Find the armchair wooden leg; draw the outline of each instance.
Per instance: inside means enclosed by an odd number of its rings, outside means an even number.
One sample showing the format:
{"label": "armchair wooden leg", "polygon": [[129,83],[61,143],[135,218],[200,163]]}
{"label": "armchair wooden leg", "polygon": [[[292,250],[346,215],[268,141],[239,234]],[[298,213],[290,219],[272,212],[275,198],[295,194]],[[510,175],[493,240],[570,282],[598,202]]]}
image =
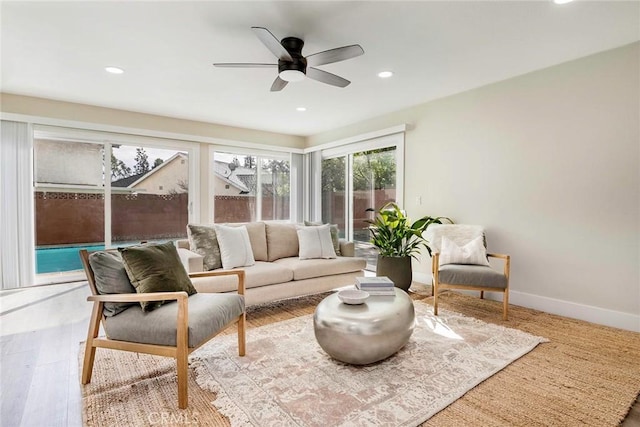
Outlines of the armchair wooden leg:
{"label": "armchair wooden leg", "polygon": [[95,356],[96,348],[93,344],[93,340],[99,335],[100,320],[102,315],[103,303],[99,302],[94,304],[89,327],[85,347],[84,359],[83,363],[82,376],[81,380],[82,384],[88,384],[91,380]]}
{"label": "armchair wooden leg", "polygon": [[188,405],[188,325],[189,323],[187,298],[178,299],[177,335],[176,338],[176,357],[178,388],[178,407],[181,409],[186,409]]}
{"label": "armchair wooden leg", "polygon": [[484,299],[484,291],[480,291],[480,299]]}
{"label": "armchair wooden leg", "polygon": [[244,312],[238,319],[238,323],[237,327],[238,331],[238,346],[239,356],[245,356],[246,346],[246,337],[245,333],[246,323],[246,315]]}
{"label": "armchair wooden leg", "polygon": [[182,349],[178,348],[176,357],[177,363],[178,391],[178,405],[180,409],[186,409],[188,405],[188,355],[187,351]]}

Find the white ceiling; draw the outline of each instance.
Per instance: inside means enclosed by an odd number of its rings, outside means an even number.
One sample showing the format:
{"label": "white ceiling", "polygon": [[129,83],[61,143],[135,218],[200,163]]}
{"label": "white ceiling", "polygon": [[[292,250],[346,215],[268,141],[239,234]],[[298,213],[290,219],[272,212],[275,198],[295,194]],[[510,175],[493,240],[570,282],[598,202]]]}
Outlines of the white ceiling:
{"label": "white ceiling", "polygon": [[[640,1],[577,1],[564,5],[541,1],[425,1],[399,2],[364,1],[278,2],[271,1],[131,2],[107,1],[65,2],[1,2],[1,89],[5,92],[297,135],[310,135],[605,50],[640,40]],[[304,55],[354,43],[361,44],[366,54],[350,60],[318,67],[352,81],[351,85],[342,89],[309,80],[290,84],[281,92],[269,92],[276,70],[213,68],[212,62],[275,62],[275,58],[251,31],[250,26],[266,26],[276,37],[295,36],[305,40]],[[103,70],[108,64],[126,69],[123,75],[110,75]],[[382,70],[392,70],[396,76],[382,81],[375,75]],[[303,114],[295,110],[301,105],[308,109]]]}

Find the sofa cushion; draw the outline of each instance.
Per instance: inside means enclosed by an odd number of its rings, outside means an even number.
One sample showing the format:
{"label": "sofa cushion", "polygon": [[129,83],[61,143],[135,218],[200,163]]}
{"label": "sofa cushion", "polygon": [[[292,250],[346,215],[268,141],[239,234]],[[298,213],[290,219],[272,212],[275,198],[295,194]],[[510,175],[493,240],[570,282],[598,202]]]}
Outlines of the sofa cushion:
{"label": "sofa cushion", "polygon": [[[115,251],[99,251],[89,254],[89,263],[94,273],[95,284],[99,294],[116,294],[135,293],[136,290],[131,283],[127,275],[122,258],[119,252]],[[121,302],[117,303],[111,302],[105,302],[103,312],[105,316],[113,316],[118,314],[133,305],[138,305],[138,302],[132,303]]]}
{"label": "sofa cushion", "polygon": [[321,226],[317,226],[299,227],[297,230],[299,245],[299,259],[313,259],[318,258],[329,259],[336,258],[336,254],[333,245],[329,228],[329,225],[325,225]]}
{"label": "sofa cushion", "polygon": [[255,261],[268,261],[268,256],[266,230],[265,222],[249,222],[247,223],[229,223],[223,224],[232,227],[245,226],[248,232]]}
{"label": "sofa cushion", "polygon": [[215,224],[215,228],[221,252],[222,265],[224,269],[232,269],[237,267],[252,266],[255,262],[248,232],[245,226],[235,227],[231,227]]}
{"label": "sofa cushion", "polygon": [[206,271],[216,269],[222,267],[221,255],[218,241],[215,229],[213,225],[205,225],[187,224],[187,231],[189,242],[189,247],[188,249],[203,256],[203,269]]}
{"label": "sofa cushion", "polygon": [[[252,266],[242,268],[245,272],[245,288],[249,289],[251,288],[287,282],[293,280],[293,273],[290,268],[270,262],[264,262],[258,261]],[[216,277],[196,277],[192,279],[194,287],[200,292],[228,292],[237,290],[237,280],[236,276],[218,276]]]}
{"label": "sofa cushion", "polygon": [[[341,256],[340,240],[339,235],[339,229],[337,224],[326,224],[330,226],[331,237],[336,255]],[[322,222],[314,222],[305,220],[304,223],[305,226],[318,226],[323,225]]]}
{"label": "sofa cushion", "polygon": [[366,259],[357,257],[338,257],[334,259],[312,259],[302,260],[296,257],[282,258],[273,263],[281,266],[286,267],[292,270],[294,280],[300,280],[312,278],[352,272],[361,270],[366,267]]}
{"label": "sofa cushion", "polygon": [[[144,313],[139,306],[134,306],[115,316],[108,318],[104,324],[106,334],[110,339],[158,345],[176,346],[176,340],[177,316],[178,306],[177,302],[173,301],[151,312]],[[236,294],[203,294],[194,294],[188,298],[188,346],[193,349],[237,318],[244,312],[244,298]]]}
{"label": "sofa cushion", "polygon": [[[196,292],[182,263],[172,241],[160,244],[148,244],[119,248],[127,275],[138,293],[186,291],[189,296]],[[141,304],[143,311],[149,311],[161,305],[163,301],[142,301]]]}
{"label": "sofa cushion", "polygon": [[282,258],[291,257],[297,257],[299,252],[299,246],[296,225],[291,223],[271,222],[266,222],[266,234],[268,253],[268,261],[274,261]]}

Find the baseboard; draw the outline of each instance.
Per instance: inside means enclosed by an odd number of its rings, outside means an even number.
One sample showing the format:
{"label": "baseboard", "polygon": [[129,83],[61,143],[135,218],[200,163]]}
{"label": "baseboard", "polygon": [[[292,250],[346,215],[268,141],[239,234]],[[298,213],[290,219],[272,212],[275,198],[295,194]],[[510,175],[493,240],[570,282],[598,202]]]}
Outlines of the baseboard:
{"label": "baseboard", "polygon": [[[509,293],[509,303],[515,305],[534,309],[570,318],[582,320],[598,324],[636,332],[640,332],[640,315],[628,313],[582,304],[512,290]],[[413,272],[413,280],[419,283],[431,284],[431,274]],[[495,292],[485,292],[485,298],[498,301],[502,301],[502,294]],[[477,296],[477,292],[468,292]]]}

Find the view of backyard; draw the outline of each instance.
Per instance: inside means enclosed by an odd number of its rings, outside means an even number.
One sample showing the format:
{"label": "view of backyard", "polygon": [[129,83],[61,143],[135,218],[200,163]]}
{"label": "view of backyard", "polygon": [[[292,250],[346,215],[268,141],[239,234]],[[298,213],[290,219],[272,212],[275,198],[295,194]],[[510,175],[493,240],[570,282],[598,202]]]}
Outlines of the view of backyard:
{"label": "view of backyard", "polygon": [[[70,271],[82,269],[76,252],[81,248],[92,250],[130,245],[145,241],[164,241],[185,238],[189,215],[189,153],[170,149],[118,145],[106,146],[97,143],[42,140],[35,140],[34,195],[37,274]],[[375,267],[377,251],[369,242],[370,236],[366,219],[373,217],[367,208],[376,208],[395,199],[395,148],[356,153],[345,156],[324,159],[322,163],[322,221],[338,224],[341,237],[346,238],[350,229],[356,245],[356,255],[366,258],[369,268]],[[263,220],[290,220],[290,164],[287,158],[269,157],[216,152],[213,160],[214,192],[214,222],[218,223]],[[64,158],[75,158],[76,168],[62,167]],[[104,162],[110,156],[110,165]],[[105,178],[110,170],[110,179]]]}

